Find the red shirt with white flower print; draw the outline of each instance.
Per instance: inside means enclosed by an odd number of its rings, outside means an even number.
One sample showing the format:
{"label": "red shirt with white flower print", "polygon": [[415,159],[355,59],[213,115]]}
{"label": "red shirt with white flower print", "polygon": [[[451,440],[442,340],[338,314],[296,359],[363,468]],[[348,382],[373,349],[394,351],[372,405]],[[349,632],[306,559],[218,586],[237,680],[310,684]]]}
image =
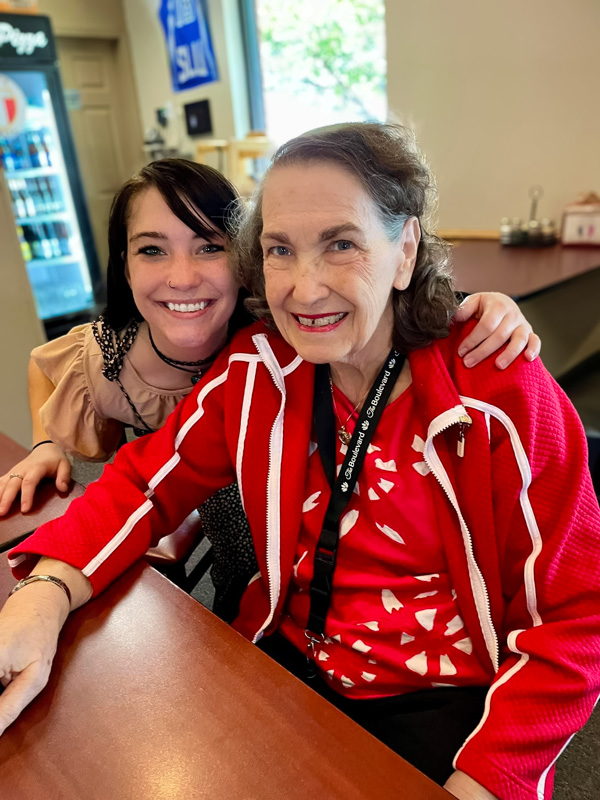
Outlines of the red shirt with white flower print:
{"label": "red shirt with white flower print", "polygon": [[[366,699],[399,694],[440,685],[489,685],[489,677],[474,653],[457,606],[430,493],[432,478],[422,456],[425,432],[419,428],[419,418],[414,407],[414,395],[411,386],[385,409],[370,445],[354,492],[342,515],[332,597],[326,625],[326,641],[316,651],[317,665],[335,689],[346,696]],[[295,568],[279,631],[304,653],[306,649],[305,630],[309,607],[314,554],[330,494],[317,447],[311,444],[302,526],[298,543]],[[352,413],[352,406],[344,395],[335,387],[335,403],[341,419]],[[336,437],[338,472],[347,450]],[[352,433],[353,419],[346,426]]]}

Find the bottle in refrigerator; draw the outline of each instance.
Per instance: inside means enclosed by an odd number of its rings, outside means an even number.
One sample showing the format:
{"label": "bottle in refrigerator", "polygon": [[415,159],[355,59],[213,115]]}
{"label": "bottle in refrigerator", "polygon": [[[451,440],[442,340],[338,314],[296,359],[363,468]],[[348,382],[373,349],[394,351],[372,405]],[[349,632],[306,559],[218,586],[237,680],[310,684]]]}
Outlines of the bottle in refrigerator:
{"label": "bottle in refrigerator", "polygon": [[49,260],[53,258],[53,252],[51,243],[46,234],[42,225],[38,224],[33,226],[35,233],[40,245],[41,256],[37,256],[45,260]]}
{"label": "bottle in refrigerator", "polygon": [[53,166],[52,156],[53,144],[51,136],[49,131],[45,131],[41,141],[41,145],[45,154],[46,164],[49,168]]}
{"label": "bottle in refrigerator", "polygon": [[35,143],[33,134],[29,133],[26,138],[30,166],[33,168],[38,168],[42,165],[39,157],[39,153]]}
{"label": "bottle in refrigerator", "polygon": [[27,212],[26,205],[20,191],[19,181],[15,180],[9,180],[9,189],[10,189],[13,202],[13,208],[16,219],[21,219],[27,217]]}
{"label": "bottle in refrigerator", "polygon": [[50,161],[50,156],[48,147],[45,144],[42,138],[38,133],[34,133],[32,137],[37,150],[38,155],[38,159],[42,167],[47,167],[51,166]]}
{"label": "bottle in refrigerator", "polygon": [[37,213],[36,207],[33,199],[31,195],[27,190],[27,185],[25,181],[22,181],[23,187],[21,190],[21,194],[24,199],[28,217],[35,217]]}
{"label": "bottle in refrigerator", "polygon": [[54,207],[52,198],[48,190],[46,182],[44,179],[36,179],[36,183],[38,191],[40,195],[42,205],[44,209],[44,213],[47,214],[51,213],[57,210]]}
{"label": "bottle in refrigerator", "polygon": [[55,230],[59,243],[62,255],[66,256],[71,255],[70,238],[67,224],[61,221],[57,221],[54,225]]}
{"label": "bottle in refrigerator", "polygon": [[16,228],[19,241],[23,258],[26,263],[32,260],[32,253],[30,245],[25,236],[23,227],[19,226]]}
{"label": "bottle in refrigerator", "polygon": [[17,136],[12,149],[14,162],[14,167],[15,171],[27,168],[29,165],[21,139],[21,136]]}
{"label": "bottle in refrigerator", "polygon": [[26,241],[29,244],[33,259],[43,259],[44,255],[41,242],[34,227],[29,225],[23,225],[23,234]]}
{"label": "bottle in refrigerator", "polygon": [[31,198],[35,208],[36,216],[47,214],[49,211],[40,191],[38,180],[34,178],[26,180],[26,185],[28,193]]}
{"label": "bottle in refrigerator", "polygon": [[52,257],[56,258],[60,258],[62,254],[60,244],[55,232],[55,227],[52,222],[42,223],[42,226],[45,236],[51,247]]}
{"label": "bottle in refrigerator", "polygon": [[48,213],[59,212],[64,210],[64,208],[60,193],[57,186],[52,178],[40,178],[39,181],[43,197],[48,209]]}
{"label": "bottle in refrigerator", "polygon": [[12,172],[15,168],[14,159],[12,152],[7,143],[0,146],[0,155],[3,169],[8,172]]}

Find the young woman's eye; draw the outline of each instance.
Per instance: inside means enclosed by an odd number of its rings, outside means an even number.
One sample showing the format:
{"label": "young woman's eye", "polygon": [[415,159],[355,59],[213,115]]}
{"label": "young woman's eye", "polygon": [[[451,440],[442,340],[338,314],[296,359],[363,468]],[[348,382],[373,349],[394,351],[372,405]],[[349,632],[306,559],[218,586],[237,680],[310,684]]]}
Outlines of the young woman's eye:
{"label": "young woman's eye", "polygon": [[225,247],[223,245],[208,243],[201,246],[199,252],[205,254],[212,254],[225,251]]}
{"label": "young woman's eye", "polygon": [[334,251],[347,251],[353,249],[355,245],[351,241],[347,240],[338,240],[332,243],[331,248]]}
{"label": "young woman's eye", "polygon": [[266,251],[268,255],[281,256],[285,256],[290,255],[290,250],[284,246],[279,245],[270,248]]}
{"label": "young woman's eye", "polygon": [[164,253],[158,246],[152,245],[148,245],[146,246],[142,246],[136,253],[141,254],[152,256],[159,255],[163,255]]}

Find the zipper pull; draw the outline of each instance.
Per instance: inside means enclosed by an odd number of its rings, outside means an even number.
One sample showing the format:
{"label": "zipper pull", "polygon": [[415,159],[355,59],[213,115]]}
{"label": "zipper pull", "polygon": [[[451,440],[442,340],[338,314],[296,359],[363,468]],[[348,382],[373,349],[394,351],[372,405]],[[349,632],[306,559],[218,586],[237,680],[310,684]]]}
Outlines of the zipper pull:
{"label": "zipper pull", "polygon": [[462,416],[459,420],[459,432],[457,446],[457,454],[460,458],[464,457],[465,445],[465,429],[466,425],[472,424],[471,418],[467,416]]}

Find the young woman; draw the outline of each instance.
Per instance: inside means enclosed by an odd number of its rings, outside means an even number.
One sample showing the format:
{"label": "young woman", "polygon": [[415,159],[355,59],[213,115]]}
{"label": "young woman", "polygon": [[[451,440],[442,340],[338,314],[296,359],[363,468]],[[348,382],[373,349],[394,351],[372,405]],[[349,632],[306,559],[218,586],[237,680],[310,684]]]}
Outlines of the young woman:
{"label": "young woman", "polygon": [[125,425],[146,432],[159,428],[182,397],[189,393],[197,377],[206,371],[233,331],[251,320],[243,308],[239,285],[229,265],[230,242],[226,232],[227,215],[238,198],[234,187],[213,169],[184,160],[169,159],[148,165],[121,188],[113,201],[109,222],[108,302],[101,322],[75,327],[69,334],[33,350],[30,368],[30,392],[35,448],[30,456],[11,470],[21,475],[19,479],[0,478],[0,514],[4,514],[20,490],[22,511],[29,510],[37,484],[42,477],[55,477],[58,489],[66,489],[71,467],[64,453],[89,461],[106,461],[122,442]]}
{"label": "young woman", "polygon": [[[195,381],[206,372],[234,332],[252,320],[243,307],[244,294],[230,264],[231,243],[226,231],[228,217],[238,198],[234,187],[216,170],[185,160],[168,159],[150,164],[123,185],[113,201],[109,221],[108,303],[101,320],[74,328],[70,333],[33,350],[29,371],[30,398],[34,432],[34,450],[0,479],[0,515],[6,513],[20,491],[22,512],[28,511],[41,478],[55,478],[57,488],[66,490],[72,469],[67,456],[88,461],[107,461],[124,440],[124,428],[131,427],[143,435],[161,427],[178,402],[192,390]],[[255,558],[237,487],[234,483],[199,510],[200,520],[213,545],[214,610],[226,619],[235,614],[236,585],[244,585],[255,570]],[[228,535],[236,530],[235,548]],[[508,306],[494,300],[493,308]]]}

